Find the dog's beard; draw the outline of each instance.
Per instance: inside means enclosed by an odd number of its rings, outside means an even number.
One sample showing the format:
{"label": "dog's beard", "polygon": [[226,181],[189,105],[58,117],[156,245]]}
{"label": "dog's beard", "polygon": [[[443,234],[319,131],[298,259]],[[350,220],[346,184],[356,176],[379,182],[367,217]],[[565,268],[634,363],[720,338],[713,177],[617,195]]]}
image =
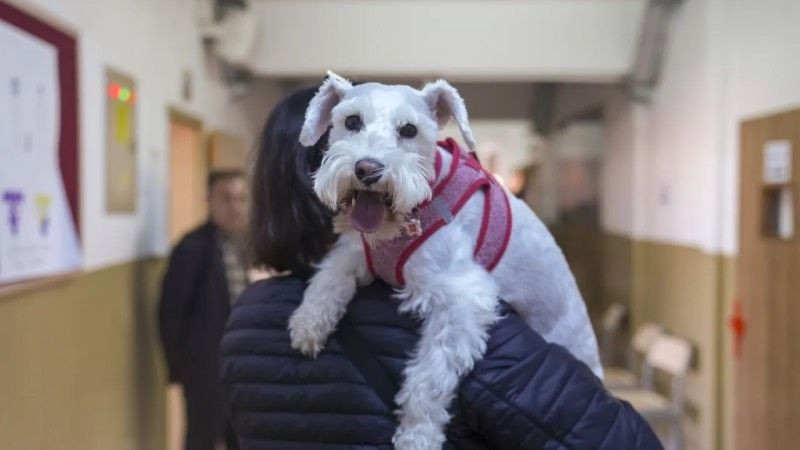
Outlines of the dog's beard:
{"label": "dog's beard", "polygon": [[314,176],[314,189],[321,201],[332,210],[337,211],[337,217],[334,223],[338,231],[355,230],[363,233],[371,239],[389,239],[397,235],[414,207],[431,198],[431,181],[433,177],[433,163],[421,155],[399,149],[391,149],[378,156],[385,165],[381,178],[378,182],[368,187],[359,182],[354,174],[355,161],[365,157],[376,157],[372,152],[361,150],[362,146],[357,146],[345,141],[341,141],[331,145],[325,154],[320,168]]}

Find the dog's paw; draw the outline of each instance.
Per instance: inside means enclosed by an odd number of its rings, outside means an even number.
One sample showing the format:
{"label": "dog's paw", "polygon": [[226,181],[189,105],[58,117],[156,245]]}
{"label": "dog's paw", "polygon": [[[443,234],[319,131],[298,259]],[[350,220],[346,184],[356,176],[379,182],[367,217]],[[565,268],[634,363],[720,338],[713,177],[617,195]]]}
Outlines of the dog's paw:
{"label": "dog's paw", "polygon": [[396,450],[440,450],[445,441],[445,437],[442,431],[430,425],[417,425],[410,427],[405,427],[401,425],[394,434],[392,441]]}
{"label": "dog's paw", "polygon": [[290,318],[288,326],[292,348],[299,351],[303,354],[315,358],[322,351],[327,336],[312,315],[309,314],[300,306]]}

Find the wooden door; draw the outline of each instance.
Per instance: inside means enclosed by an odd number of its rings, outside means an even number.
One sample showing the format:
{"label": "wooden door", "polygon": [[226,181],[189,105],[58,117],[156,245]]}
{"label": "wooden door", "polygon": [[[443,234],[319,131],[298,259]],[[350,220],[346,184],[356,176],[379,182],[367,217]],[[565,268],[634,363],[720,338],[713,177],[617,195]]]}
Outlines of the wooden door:
{"label": "wooden door", "polygon": [[171,111],[170,116],[169,214],[169,238],[174,245],[184,234],[204,221],[207,215],[206,192],[206,181],[208,170],[208,157],[202,144],[202,134],[200,122],[177,112]]}
{"label": "wooden door", "polygon": [[740,450],[781,449],[797,448],[800,428],[800,308],[800,188],[800,110],[743,122],[741,126],[740,161],[740,232],[737,283],[744,318],[747,324],[739,358],[736,363],[735,386],[736,448]]}
{"label": "wooden door", "polygon": [[247,156],[245,147],[241,140],[235,136],[225,133],[216,131],[210,134],[208,138],[208,152],[210,169],[235,169],[242,170],[245,168]]}

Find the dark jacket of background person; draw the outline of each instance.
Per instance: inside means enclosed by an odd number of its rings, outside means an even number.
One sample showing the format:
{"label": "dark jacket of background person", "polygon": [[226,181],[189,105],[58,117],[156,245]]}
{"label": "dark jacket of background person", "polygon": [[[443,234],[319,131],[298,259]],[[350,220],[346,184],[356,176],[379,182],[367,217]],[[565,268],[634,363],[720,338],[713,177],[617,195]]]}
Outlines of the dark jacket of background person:
{"label": "dark jacket of background person", "polygon": [[[235,304],[223,342],[221,370],[232,421],[242,449],[390,449],[397,419],[340,349],[334,334],[316,361],[290,349],[286,320],[302,299],[305,283],[299,277],[284,277],[257,283],[249,287]],[[453,416],[447,432],[449,448],[462,449],[662,449],[650,426],[626,403],[613,398],[589,369],[560,346],[547,343],[504,303],[504,318],[492,328],[485,357],[463,381],[451,408]],[[418,321],[398,314],[389,286],[379,281],[359,290],[346,314],[367,347],[400,384],[405,361],[417,341]]]}
{"label": "dark jacket of background person", "polygon": [[208,222],[186,235],[172,251],[167,272],[164,278],[159,313],[160,332],[167,362],[169,381],[182,384],[186,401],[188,425],[186,447],[190,449],[213,448],[213,443],[224,430],[225,419],[221,385],[219,379],[219,346],[230,311],[230,297],[220,249],[217,242],[215,226]]}

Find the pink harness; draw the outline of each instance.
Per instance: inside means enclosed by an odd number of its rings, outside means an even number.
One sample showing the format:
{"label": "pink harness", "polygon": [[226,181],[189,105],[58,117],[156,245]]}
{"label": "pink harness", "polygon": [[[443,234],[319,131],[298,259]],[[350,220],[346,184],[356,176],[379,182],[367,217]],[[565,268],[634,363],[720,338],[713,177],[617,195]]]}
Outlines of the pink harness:
{"label": "pink harness", "polygon": [[[496,266],[506,249],[510,238],[512,221],[509,199],[504,190],[493,176],[484,169],[472,154],[464,154],[452,137],[437,144],[451,153],[452,160],[448,173],[440,183],[434,187],[432,199],[418,206],[413,217],[419,220],[420,234],[404,234],[388,241],[383,241],[373,248],[362,238],[368,268],[372,274],[397,287],[404,286],[404,266],[412,254],[434,233],[445,225],[451,222],[470,197],[479,189],[484,189],[485,199],[481,224],[476,243],[474,257],[489,272]],[[441,155],[437,152],[435,166],[437,180],[440,173],[442,164]]]}

